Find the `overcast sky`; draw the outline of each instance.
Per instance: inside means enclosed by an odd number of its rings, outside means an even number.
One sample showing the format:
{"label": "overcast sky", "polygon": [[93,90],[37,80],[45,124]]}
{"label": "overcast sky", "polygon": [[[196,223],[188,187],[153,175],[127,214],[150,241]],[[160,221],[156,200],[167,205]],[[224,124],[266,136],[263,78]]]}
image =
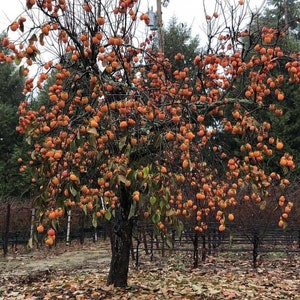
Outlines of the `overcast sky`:
{"label": "overcast sky", "polygon": [[[192,26],[194,34],[199,32],[203,27],[204,22],[203,13],[203,0],[169,0],[168,8],[162,8],[163,14],[163,18],[165,25],[172,16],[176,15],[176,16],[180,22],[185,23],[189,26]],[[21,13],[26,2],[26,0],[9,0],[1,4],[0,9],[0,27],[1,31],[5,29],[10,22],[11,22]],[[153,7],[154,11],[156,10],[156,0],[142,0],[142,8],[146,8],[145,9]],[[214,10],[215,0],[204,0],[208,13],[212,14]],[[259,7],[264,0],[250,0],[250,4],[252,8]],[[230,0],[234,2],[238,2],[238,0]]]}

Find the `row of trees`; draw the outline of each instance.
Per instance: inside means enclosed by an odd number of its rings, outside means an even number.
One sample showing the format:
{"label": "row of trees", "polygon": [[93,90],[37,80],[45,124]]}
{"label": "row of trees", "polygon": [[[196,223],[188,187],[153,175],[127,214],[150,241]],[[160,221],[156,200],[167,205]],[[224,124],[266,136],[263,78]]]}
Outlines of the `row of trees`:
{"label": "row of trees", "polygon": [[[117,286],[126,286],[131,243],[133,220],[140,217],[150,219],[165,239],[173,228],[179,233],[183,228],[182,218],[188,220],[196,235],[205,231],[211,221],[217,220],[220,232],[238,215],[242,223],[248,218],[270,216],[284,228],[294,203],[284,193],[296,176],[291,175],[295,171],[296,141],[289,140],[297,125],[292,129],[289,123],[296,110],[299,87],[300,69],[296,38],[297,34],[294,11],[287,11],[286,1],[276,2],[275,8],[262,14],[251,12],[245,1],[216,1],[214,14],[206,16],[208,43],[204,50],[198,50],[198,38],[190,38],[190,29],[172,20],[165,34],[171,37],[165,41],[165,53],[157,52],[155,34],[136,44],[134,28],[141,23],[149,24],[149,16],[139,11],[139,0],[113,1],[28,1],[27,7],[31,21],[22,16],[10,25],[10,30],[20,32],[20,38],[14,41],[4,36],[2,46],[9,49],[2,52],[0,58],[2,62],[18,62],[20,73],[26,75],[23,91],[26,98],[19,105],[18,133],[26,136],[21,141],[20,170],[31,176],[32,192],[39,210],[37,224],[56,227],[65,209],[75,205],[92,214],[95,227],[99,218],[105,218],[113,223],[112,238],[112,257],[108,283]],[[30,76],[31,65],[37,65],[39,71],[36,78]],[[271,14],[278,14],[278,20],[263,27],[265,20],[271,21]],[[248,27],[241,21],[250,14]],[[252,212],[245,216],[238,213],[244,210]],[[283,24],[279,12],[285,11]],[[6,151],[13,158],[13,148]],[[173,39],[184,39],[176,44]],[[47,240],[56,236],[52,233]]]}

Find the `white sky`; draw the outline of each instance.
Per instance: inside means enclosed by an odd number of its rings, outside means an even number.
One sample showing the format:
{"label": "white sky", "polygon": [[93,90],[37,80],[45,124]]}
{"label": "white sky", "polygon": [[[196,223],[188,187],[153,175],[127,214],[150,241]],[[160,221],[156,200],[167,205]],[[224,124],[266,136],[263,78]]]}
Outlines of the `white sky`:
{"label": "white sky", "polygon": [[[170,18],[176,16],[179,23],[186,23],[187,25],[192,27],[192,35],[200,35],[200,47],[205,46],[206,42],[205,25],[206,23],[203,6],[203,1],[204,3],[208,14],[212,15],[214,13],[216,0],[170,0],[167,8],[162,8],[163,23],[167,25]],[[26,0],[9,0],[0,5],[0,32],[7,29],[8,26],[21,15],[26,16],[24,13],[24,9],[26,4]],[[143,12],[147,12],[152,6],[154,11],[156,11],[156,4],[157,0],[141,0],[142,2],[140,10]],[[260,7],[265,0],[244,0],[249,2],[252,9],[257,10],[257,7]],[[217,0],[220,1],[230,1],[235,4],[239,0]],[[142,35],[145,33],[143,28],[140,32]]]}
{"label": "white sky", "polygon": [[[205,21],[203,17],[203,0],[170,0],[167,8],[162,8],[164,24],[167,24],[169,19],[173,16],[176,15],[176,16],[180,22],[185,23],[193,28],[193,34],[198,34],[201,30]],[[1,4],[0,9],[0,31],[4,31],[7,27],[23,10],[22,8],[25,6],[26,0],[8,0]],[[149,8],[153,7],[154,11],[156,11],[156,0],[142,0],[142,7]],[[214,10],[215,0],[204,0],[208,13],[212,14]],[[250,0],[250,6],[254,9],[262,4],[263,0]],[[238,2],[238,0],[230,0],[234,2]]]}

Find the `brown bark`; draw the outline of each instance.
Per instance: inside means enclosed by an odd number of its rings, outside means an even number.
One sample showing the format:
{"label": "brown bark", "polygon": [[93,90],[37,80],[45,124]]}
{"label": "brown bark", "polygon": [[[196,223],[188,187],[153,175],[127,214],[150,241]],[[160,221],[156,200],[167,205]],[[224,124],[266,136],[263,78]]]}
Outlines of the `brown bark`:
{"label": "brown bark", "polygon": [[111,247],[112,255],[109,274],[108,276],[107,285],[113,285],[116,287],[127,287],[128,272],[129,266],[130,254],[132,243],[132,220],[128,220],[131,204],[131,200],[129,196],[126,192],[126,188],[122,186],[121,191],[121,197],[120,205],[115,210],[115,216],[113,221],[114,223],[112,228],[111,237]]}

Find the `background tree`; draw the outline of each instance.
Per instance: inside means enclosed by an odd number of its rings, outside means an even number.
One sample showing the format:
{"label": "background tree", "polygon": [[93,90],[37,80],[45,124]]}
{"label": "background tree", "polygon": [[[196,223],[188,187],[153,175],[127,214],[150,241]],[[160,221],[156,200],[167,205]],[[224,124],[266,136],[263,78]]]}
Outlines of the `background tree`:
{"label": "background tree", "polygon": [[300,15],[299,11],[300,5],[299,0],[281,0],[277,1],[273,0],[268,0],[266,8],[264,11],[262,16],[260,16],[260,20],[264,23],[269,25],[270,27],[279,28],[283,28],[286,34],[291,36],[294,39],[299,40],[300,35],[299,28],[300,30],[299,23],[299,19]]}
{"label": "background tree", "polygon": [[[262,28],[265,26],[276,28],[282,28],[285,35],[283,39],[278,44],[284,49],[286,53],[294,52],[296,53],[300,50],[299,37],[299,12],[300,2],[297,0],[284,0],[282,1],[268,1],[269,6],[264,11],[262,15],[255,22],[257,28]],[[281,118],[273,118],[272,121],[274,125],[273,128],[274,135],[279,135],[286,145],[286,149],[294,156],[295,164],[299,166],[300,160],[298,148],[299,148],[299,139],[298,135],[299,127],[299,123],[298,119],[300,98],[299,97],[299,87],[297,87],[288,80],[286,80],[283,84],[281,88],[285,95],[286,100],[280,105],[280,109],[285,113]],[[282,66],[281,70],[292,73],[297,71],[287,56],[286,59],[282,61],[281,66]],[[299,168],[295,168],[291,179],[295,181],[299,178]]]}
{"label": "background tree", "polygon": [[[19,104],[24,100],[24,96],[22,93],[24,85],[24,79],[20,75],[16,67],[12,64],[6,64],[5,62],[1,62],[0,67],[0,77],[1,81],[0,88],[0,124],[1,128],[0,139],[0,194],[1,198],[9,196],[19,196],[25,191],[25,187],[28,185],[28,181],[24,180],[18,171],[19,167],[19,164],[17,160],[22,154],[23,138],[15,129],[17,127],[19,118],[17,114]],[[4,51],[8,58],[8,62],[10,59],[11,51],[6,49],[1,44],[0,51]],[[2,34],[1,39],[7,38],[4,34]]]}
{"label": "background tree", "polygon": [[[276,106],[284,99],[279,78],[275,86],[269,84],[273,73],[278,79],[283,50],[275,42],[282,34],[266,27],[262,33],[262,40],[269,39],[270,43],[254,45],[255,56],[249,58],[240,38],[250,33],[241,27],[248,12],[243,0],[232,7],[230,1],[220,4],[213,16],[206,16],[209,30],[207,53],[195,56],[192,67],[176,68],[174,77],[166,76],[172,66],[163,54],[153,50],[149,38],[136,45],[133,30],[138,19],[146,24],[150,21],[146,14],[139,14],[138,0],[77,2],[60,0],[58,5],[51,2],[27,2],[27,8],[40,13],[33,23],[41,25],[25,29],[26,22],[23,16],[9,26],[14,31],[19,29],[23,38],[21,46],[15,41],[14,54],[16,58],[22,60],[24,71],[28,66],[45,58],[39,54],[50,44],[57,61],[47,59],[40,67],[38,79],[27,77],[24,92],[32,96],[36,86],[41,89],[50,69],[55,70],[55,81],[49,88],[49,106],[33,107],[29,101],[22,102],[19,107],[20,117],[18,131],[26,135],[31,148],[28,166],[31,170],[36,187],[36,204],[40,209],[37,222],[46,225],[48,220],[55,228],[64,209],[76,205],[93,216],[93,224],[102,217],[112,221],[112,259],[107,284],[126,286],[132,234],[133,220],[139,217],[149,218],[167,241],[173,228],[180,232],[183,227],[180,218],[193,219],[194,230],[196,234],[204,232],[212,219],[216,220],[220,231],[225,230],[230,208],[247,199],[237,197],[241,192],[250,193],[252,210],[260,210],[262,201],[270,201],[268,194],[274,185],[280,185],[281,195],[290,182],[274,171],[269,171],[266,167],[268,159],[276,151],[285,151],[280,140],[273,142],[268,138],[272,125],[267,121],[257,117],[257,112],[268,105],[271,114],[276,114]],[[224,147],[227,141],[221,141],[219,133],[225,131],[242,143],[237,154]],[[278,204],[271,214],[276,219],[286,219],[283,214],[290,202],[271,198]],[[238,78],[244,74],[246,78],[244,93],[235,97],[231,96]],[[288,163],[284,166],[288,171],[294,168],[293,159],[287,154],[281,154]],[[184,66],[185,55],[178,55],[174,64]],[[282,72],[282,78],[289,77],[292,84],[297,82],[295,75]],[[289,61],[299,66],[298,57],[289,54]],[[48,245],[53,244],[53,233],[45,238]],[[217,121],[205,125],[208,119]],[[9,41],[3,40],[4,45],[9,45]],[[29,37],[22,31],[32,33]],[[3,54],[3,61],[8,58]]]}
{"label": "background tree", "polygon": [[[179,23],[177,18],[174,15],[169,21],[163,33],[164,37],[164,53],[165,57],[169,59],[170,62],[173,67],[173,71],[182,69],[186,67],[192,66],[194,58],[199,52],[200,41],[198,36],[192,36],[191,27],[188,27],[187,24]],[[184,59],[177,59],[178,54],[184,55]]]}

